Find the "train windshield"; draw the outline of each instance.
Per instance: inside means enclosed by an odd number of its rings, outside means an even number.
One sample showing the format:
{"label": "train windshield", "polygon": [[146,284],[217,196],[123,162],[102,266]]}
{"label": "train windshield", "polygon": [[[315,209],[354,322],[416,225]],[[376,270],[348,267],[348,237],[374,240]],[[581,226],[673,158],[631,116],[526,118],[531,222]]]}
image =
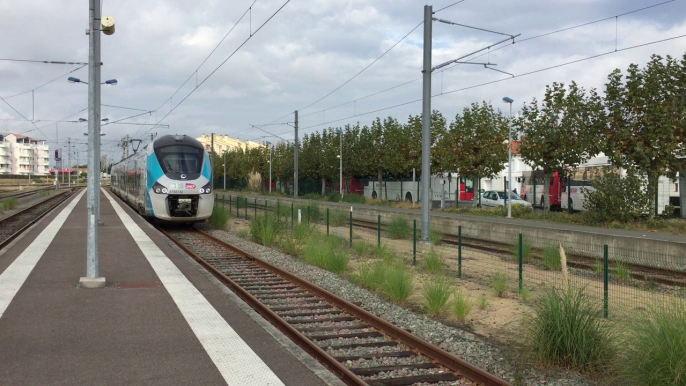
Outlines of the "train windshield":
{"label": "train windshield", "polygon": [[155,149],[156,155],[165,173],[173,173],[178,174],[182,173],[187,174],[201,173],[203,150],[200,148],[183,145],[172,145]]}

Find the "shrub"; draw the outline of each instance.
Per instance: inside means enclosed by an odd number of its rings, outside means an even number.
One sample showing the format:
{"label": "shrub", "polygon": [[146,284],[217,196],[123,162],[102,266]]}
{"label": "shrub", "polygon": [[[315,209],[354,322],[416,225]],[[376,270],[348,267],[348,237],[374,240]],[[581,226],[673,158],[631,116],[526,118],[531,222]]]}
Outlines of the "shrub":
{"label": "shrub", "polygon": [[325,197],[326,200],[332,202],[337,202],[341,201],[341,194],[338,192],[330,192],[332,193],[328,193]]}
{"label": "shrub", "polygon": [[324,268],[332,272],[340,274],[346,271],[348,267],[349,262],[349,258],[348,254],[344,251],[338,248],[339,249],[332,249],[330,254],[327,258],[324,263]]}
{"label": "shrub", "polygon": [[686,385],[686,340],[686,303],[682,300],[663,305],[652,307],[650,312],[629,324],[625,341],[623,347],[623,360],[619,361],[622,376],[630,383],[640,385]]}
{"label": "shrub", "polygon": [[625,177],[621,177],[618,172],[607,172],[602,176],[591,181],[591,185],[595,190],[586,192],[584,206],[587,211],[585,215],[595,222],[610,222],[614,221],[629,222],[639,219],[644,213],[648,213],[650,198],[645,187],[644,181],[633,168],[628,168]]}
{"label": "shrub", "polygon": [[507,275],[503,272],[498,271],[500,272],[496,272],[492,280],[491,287],[494,293],[499,297],[504,297],[508,290],[509,285],[508,283],[508,279]]}
{"label": "shrub", "polygon": [[362,204],[366,204],[366,200],[364,196],[352,193],[349,193],[344,195],[341,199],[342,202],[351,203]]}
{"label": "shrub", "polygon": [[255,217],[251,222],[250,229],[251,237],[253,241],[266,246],[271,246],[275,243],[282,228],[275,216],[266,212],[264,215]]}
{"label": "shrub", "polygon": [[443,268],[443,257],[432,248],[426,256],[424,260],[424,267],[427,271],[431,272],[436,273],[440,272]]}
{"label": "shrub", "polygon": [[405,266],[401,264],[395,264],[388,269],[386,273],[386,277],[382,288],[385,294],[392,300],[397,302],[401,302],[407,299],[411,292],[413,284],[413,276]]}
{"label": "shrub", "polygon": [[213,211],[211,215],[208,219],[209,223],[216,229],[225,229],[229,219],[229,215],[228,210],[221,206],[214,205]]}
{"label": "shrub", "polygon": [[543,250],[543,264],[547,269],[554,270],[561,270],[561,258],[559,248],[559,246],[553,245],[547,245]]}
{"label": "shrub", "polygon": [[424,306],[429,315],[439,315],[445,312],[448,308],[448,302],[452,288],[450,283],[442,276],[437,276],[436,278],[425,283],[423,288]]}
{"label": "shrub", "polygon": [[391,221],[388,227],[388,233],[391,239],[407,239],[410,235],[412,231],[409,221],[403,217],[394,217]]}
{"label": "shrub", "polygon": [[[522,239],[522,257],[523,263],[529,263],[532,257],[533,246],[530,240],[523,236]],[[511,249],[513,256],[514,261],[517,262],[519,261],[519,237],[513,243]]]}
{"label": "shrub", "polygon": [[458,288],[454,294],[454,299],[452,311],[454,316],[460,321],[464,321],[465,319],[471,311],[472,305],[470,300],[468,296],[463,293],[461,289]]}
{"label": "shrub", "polygon": [[359,275],[357,276],[357,280],[359,284],[371,290],[376,290],[380,288],[385,281],[386,267],[383,263],[379,261],[373,264],[369,263],[362,264],[359,268]]}
{"label": "shrub", "polygon": [[523,326],[526,332],[525,343],[534,359],[546,363],[565,366],[582,370],[599,370],[609,364],[613,359],[615,352],[613,344],[614,333],[600,317],[601,309],[597,301],[587,296],[583,289],[576,290],[571,287],[565,291],[549,289],[534,307],[533,312],[526,315],[523,321]]}

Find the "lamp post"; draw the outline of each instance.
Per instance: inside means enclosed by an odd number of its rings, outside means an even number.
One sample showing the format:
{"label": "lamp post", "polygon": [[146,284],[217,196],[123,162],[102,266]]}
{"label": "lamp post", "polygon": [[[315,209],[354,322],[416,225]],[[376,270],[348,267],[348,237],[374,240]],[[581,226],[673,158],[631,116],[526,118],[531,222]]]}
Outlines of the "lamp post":
{"label": "lamp post", "polygon": [[272,147],[270,142],[266,142],[266,143],[269,147],[269,162],[268,160],[269,166],[269,193],[271,193],[272,189]]}
{"label": "lamp post", "polygon": [[508,123],[508,176],[506,196],[508,203],[508,212],[507,217],[511,219],[511,190],[512,172],[511,168],[512,164],[512,146],[511,129],[512,107],[513,99],[508,97],[503,97],[503,102],[508,103],[510,107],[510,111]]}
{"label": "lamp post", "polygon": [[340,139],[340,143],[339,156],[338,155],[339,161],[339,184],[340,194],[342,198],[344,194],[343,184],[342,173],[342,129],[338,128],[337,127],[336,131],[339,135]]}

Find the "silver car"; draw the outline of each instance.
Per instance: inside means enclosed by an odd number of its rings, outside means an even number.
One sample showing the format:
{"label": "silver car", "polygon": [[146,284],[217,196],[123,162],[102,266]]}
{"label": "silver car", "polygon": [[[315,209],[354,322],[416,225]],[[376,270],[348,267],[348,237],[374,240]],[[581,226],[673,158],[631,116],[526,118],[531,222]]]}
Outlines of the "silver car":
{"label": "silver car", "polygon": [[[491,190],[489,191],[485,191],[481,196],[481,203],[482,207],[493,207],[506,206],[507,204],[506,193],[503,191],[499,191]],[[512,201],[512,205],[523,205],[531,208],[531,204],[523,199],[516,193],[510,191],[510,198]]]}

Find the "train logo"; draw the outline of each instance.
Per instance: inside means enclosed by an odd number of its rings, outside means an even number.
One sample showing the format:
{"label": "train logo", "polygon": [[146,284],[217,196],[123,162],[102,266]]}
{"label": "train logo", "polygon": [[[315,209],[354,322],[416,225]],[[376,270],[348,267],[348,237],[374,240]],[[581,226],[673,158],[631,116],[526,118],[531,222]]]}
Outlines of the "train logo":
{"label": "train logo", "polygon": [[185,185],[185,189],[196,189],[196,185],[191,183],[186,183]]}

